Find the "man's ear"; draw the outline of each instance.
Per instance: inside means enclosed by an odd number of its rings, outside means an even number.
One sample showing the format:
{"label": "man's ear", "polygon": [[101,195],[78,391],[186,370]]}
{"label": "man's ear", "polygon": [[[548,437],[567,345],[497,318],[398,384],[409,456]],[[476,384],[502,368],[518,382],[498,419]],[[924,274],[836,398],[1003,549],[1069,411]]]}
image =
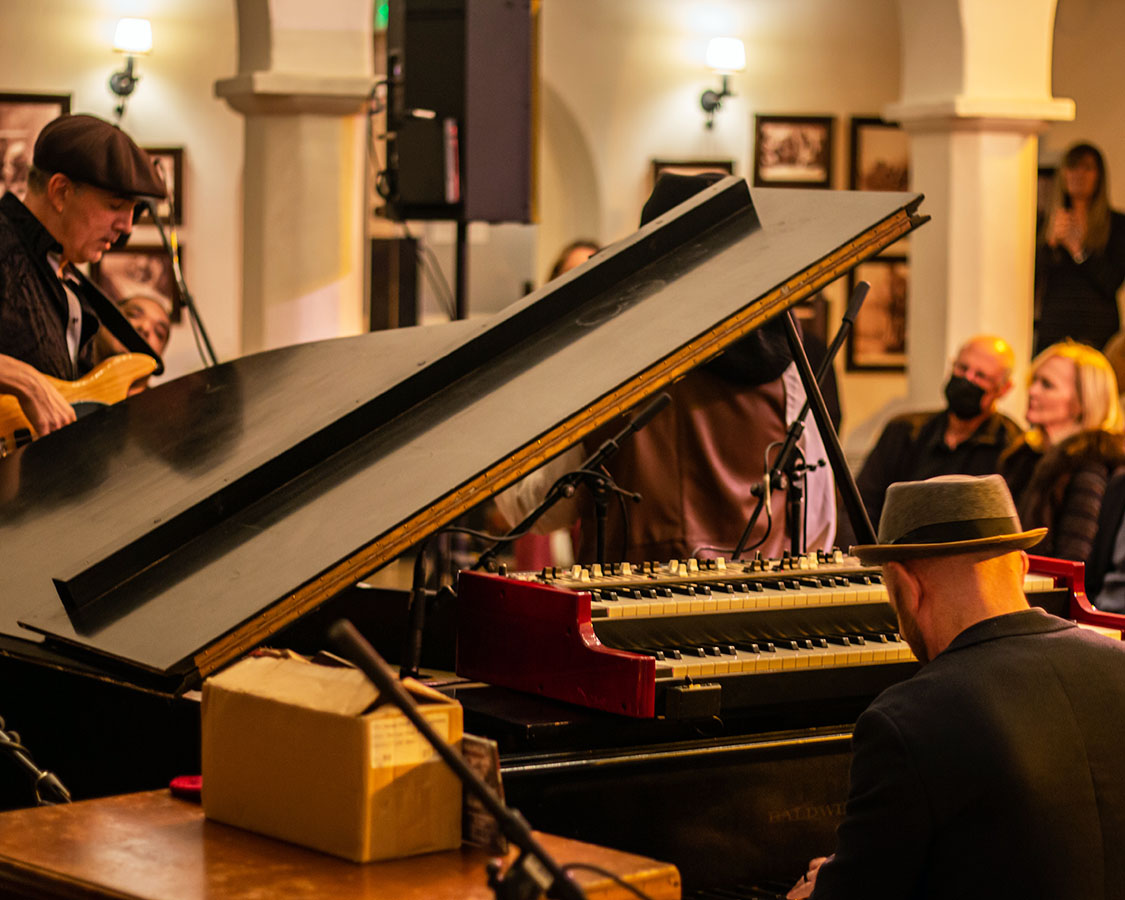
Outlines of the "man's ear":
{"label": "man's ear", "polygon": [[922,598],[921,584],[917,577],[903,563],[891,561],[883,564],[884,579],[887,584],[888,590],[893,593],[895,609],[902,609],[913,617],[917,614],[919,604]]}
{"label": "man's ear", "polygon": [[47,181],[46,190],[48,201],[57,212],[61,212],[65,202],[67,194],[73,189],[74,184],[69,177],[62,173],[53,173]]}
{"label": "man's ear", "polygon": [[1001,387],[998,392],[997,399],[1004,397],[1013,387],[1013,380],[1009,377]]}

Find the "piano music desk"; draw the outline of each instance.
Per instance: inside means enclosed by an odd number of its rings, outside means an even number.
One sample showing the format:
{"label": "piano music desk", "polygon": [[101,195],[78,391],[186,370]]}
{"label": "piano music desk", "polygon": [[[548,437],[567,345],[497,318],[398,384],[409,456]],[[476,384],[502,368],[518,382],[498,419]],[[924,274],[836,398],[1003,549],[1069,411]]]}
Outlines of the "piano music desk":
{"label": "piano music desk", "polygon": [[[69,805],[21,810],[0,814],[0,897],[137,900],[232,900],[267,897],[273,900],[333,900],[337,898],[395,900],[424,897],[430,900],[485,900],[493,896],[485,881],[485,851],[464,849],[360,865],[204,819],[200,805],[172,797],[168,791],[162,790],[85,801]],[[673,865],[552,835],[538,834],[539,839],[561,864],[576,862],[592,864],[616,873],[657,900],[677,900],[681,895],[679,874]],[[591,900],[616,900],[633,896],[603,876],[581,871],[574,875]]]}

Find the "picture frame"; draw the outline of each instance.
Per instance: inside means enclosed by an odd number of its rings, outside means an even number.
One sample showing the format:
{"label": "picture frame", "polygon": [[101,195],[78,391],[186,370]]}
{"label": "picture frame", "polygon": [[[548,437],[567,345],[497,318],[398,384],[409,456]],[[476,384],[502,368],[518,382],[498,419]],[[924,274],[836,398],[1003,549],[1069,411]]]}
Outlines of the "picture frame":
{"label": "picture frame", "polygon": [[846,369],[853,372],[866,371],[899,372],[906,370],[907,304],[909,285],[909,263],[907,257],[902,255],[875,256],[858,264],[848,275],[849,296],[859,281],[868,281],[870,289],[857,317],[846,346]]}
{"label": "picture frame", "polygon": [[830,188],[832,170],[834,119],[829,116],[779,115],[755,115],[753,186],[777,187]]}
{"label": "picture frame", "polygon": [[40,131],[48,123],[59,116],[70,111],[70,94],[0,93],[0,197],[10,190],[22,201],[27,195],[27,175],[31,165],[34,145]]}
{"label": "picture frame", "polygon": [[[142,148],[157,164],[158,170],[164,179],[171,201],[163,200],[155,202],[157,213],[163,222],[167,220],[170,209],[173,213],[172,222],[177,225],[183,225],[184,206],[183,202],[184,192],[184,151],[182,147],[147,147]],[[134,225],[150,225],[154,223],[150,212],[146,207],[136,219]]]}
{"label": "picture frame", "polygon": [[682,175],[695,175],[707,173],[718,173],[728,175],[734,174],[734,161],[730,159],[704,160],[688,160],[655,159],[651,160],[651,176],[650,189],[654,186],[659,176],[666,172]]}
{"label": "picture frame", "polygon": [[[154,291],[168,301],[171,321],[180,322],[182,301],[175,278],[171,259],[163,246],[129,246],[122,249],[109,251],[103,254],[100,260],[90,265],[90,277],[116,304],[141,288]],[[183,266],[184,247],[180,246],[178,252]]]}
{"label": "picture frame", "polygon": [[898,123],[886,121],[878,117],[860,117],[850,118],[850,163],[849,186],[852,190],[908,192],[910,183],[910,145],[908,136]]}

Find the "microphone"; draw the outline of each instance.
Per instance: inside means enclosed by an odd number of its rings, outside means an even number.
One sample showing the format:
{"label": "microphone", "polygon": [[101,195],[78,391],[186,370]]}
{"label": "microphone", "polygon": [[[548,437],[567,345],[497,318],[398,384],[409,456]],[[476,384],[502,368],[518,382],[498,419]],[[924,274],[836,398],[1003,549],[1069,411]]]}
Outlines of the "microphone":
{"label": "microphone", "polygon": [[581,468],[591,470],[595,469],[600,466],[614,454],[619,448],[619,444],[631,435],[644,427],[671,402],[670,395],[662,392],[635,417],[628,424],[620,433],[603,443],[594,454],[585,461]]}

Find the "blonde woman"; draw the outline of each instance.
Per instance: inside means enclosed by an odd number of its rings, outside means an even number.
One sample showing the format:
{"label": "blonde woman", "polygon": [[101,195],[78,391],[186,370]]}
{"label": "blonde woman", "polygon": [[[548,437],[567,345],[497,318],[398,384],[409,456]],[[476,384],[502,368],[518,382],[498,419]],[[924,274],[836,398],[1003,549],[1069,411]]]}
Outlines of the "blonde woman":
{"label": "blonde woman", "polygon": [[1101,349],[1120,326],[1115,294],[1125,279],[1125,215],[1109,208],[1107,173],[1102,153],[1090,143],[1078,143],[1069,148],[1060,167],[1039,239],[1036,262],[1036,296],[1035,353],[1068,336]]}
{"label": "blonde woman", "polygon": [[1033,360],[1028,392],[1027,420],[1030,428],[1001,459],[1001,469],[1018,504],[1021,521],[1029,528],[1047,526],[1050,532],[1036,552],[1048,556],[1087,561],[1097,529],[1097,522],[1107,482],[1119,470],[1125,470],[1125,421],[1113,368],[1099,351],[1071,340],[1051,345]]}

